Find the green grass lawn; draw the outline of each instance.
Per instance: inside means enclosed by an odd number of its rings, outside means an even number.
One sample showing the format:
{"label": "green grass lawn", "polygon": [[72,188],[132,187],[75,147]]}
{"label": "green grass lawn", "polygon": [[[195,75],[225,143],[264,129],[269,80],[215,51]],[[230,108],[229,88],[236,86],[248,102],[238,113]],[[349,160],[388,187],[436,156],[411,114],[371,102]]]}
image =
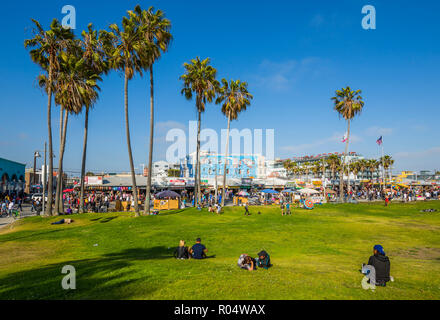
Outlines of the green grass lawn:
{"label": "green grass lawn", "polygon": [[[409,204],[394,203],[387,208],[380,204],[348,204],[319,206],[313,212],[295,208],[292,216],[281,217],[279,207],[250,207],[252,216],[244,216],[243,208],[227,208],[221,216],[191,209],[167,212],[161,215],[135,218],[130,214],[89,214],[74,216],[75,222],[71,225],[50,225],[60,217],[48,218],[34,217],[25,219],[0,230],[0,299],[246,299],[440,299],[440,201]],[[362,263],[367,263],[374,244],[382,244],[391,260],[391,274],[396,280],[384,288],[377,288],[376,292],[362,290],[361,285],[362,276],[358,271]],[[171,255],[181,238],[191,245],[197,237],[201,237],[212,258],[201,261],[174,260]],[[236,267],[239,254],[246,253],[255,256],[262,248],[269,252],[274,266],[270,270],[244,271]],[[60,271],[65,264],[75,266],[77,274],[77,290],[62,290],[61,283],[63,276]],[[425,208],[436,208],[438,213],[420,213]]]}

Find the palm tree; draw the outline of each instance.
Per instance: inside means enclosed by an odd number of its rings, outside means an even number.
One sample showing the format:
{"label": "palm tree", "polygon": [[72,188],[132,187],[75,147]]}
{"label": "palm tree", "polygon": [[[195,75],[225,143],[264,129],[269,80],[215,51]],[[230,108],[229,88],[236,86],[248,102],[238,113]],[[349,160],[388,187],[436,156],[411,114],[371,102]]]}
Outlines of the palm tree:
{"label": "palm tree", "polygon": [[58,71],[59,67],[57,58],[62,49],[65,48],[67,42],[73,38],[73,32],[69,29],[64,29],[57,19],[54,19],[51,24],[49,30],[45,31],[39,22],[33,19],[32,20],[35,25],[34,34],[35,32],[34,38],[25,40],[24,44],[25,48],[33,48],[30,52],[31,59],[43,69],[47,78],[47,86],[44,87],[48,97],[47,108],[48,142],[49,153],[48,176],[48,196],[47,215],[52,216],[53,191],[53,146],[52,137],[51,114],[51,110],[52,96],[54,88],[53,86],[54,74]]}
{"label": "palm tree", "polygon": [[361,171],[360,166],[360,165],[359,161],[354,161],[356,162],[351,162],[349,165],[349,171],[353,173],[354,177],[354,180],[358,179],[357,178],[358,173]]}
{"label": "palm tree", "polygon": [[122,22],[122,30],[115,24],[109,25],[110,31],[102,30],[99,35],[103,42],[103,46],[110,68],[124,72],[124,100],[125,122],[127,145],[132,181],[132,188],[134,204],[135,216],[139,216],[138,196],[135,172],[132,153],[130,134],[128,106],[128,81],[131,80],[136,72],[142,76],[142,69],[145,64],[143,55],[145,51],[143,48],[145,44],[142,35],[137,27],[133,17],[123,17]]}
{"label": "palm tree", "polygon": [[[84,63],[83,56],[84,53],[78,41],[71,41],[66,51],[62,51],[59,56],[59,61],[60,69],[56,76],[55,86],[56,90],[55,101],[64,112],[64,117],[62,125],[62,133],[60,142],[59,165],[59,169],[57,179],[57,184],[55,204],[55,209],[58,213],[63,211],[62,204],[62,188],[63,166],[63,160],[65,149],[68,120],[69,114],[77,114],[81,111],[83,106],[88,107],[97,100],[96,90],[99,90],[95,82],[100,78],[93,74],[86,64]],[[43,79],[40,79],[40,85],[44,84]]]}
{"label": "palm tree", "polygon": [[[246,110],[249,105],[250,107],[250,101],[253,97],[248,91],[247,87],[247,83],[239,80],[231,80],[228,84],[228,80],[222,79],[222,85],[218,92],[218,97],[215,104],[222,104],[222,113],[227,116],[228,121],[226,146],[225,155],[225,160],[228,158],[229,146],[229,140],[230,124],[231,120],[236,120],[241,112]],[[221,207],[224,207],[225,200],[226,178],[226,168],[227,164],[226,161],[224,163],[223,178],[222,201]]]}
{"label": "palm tree", "polygon": [[378,161],[374,159],[370,159],[369,161],[368,159],[368,168],[371,174],[371,180],[373,180],[374,173],[377,171],[380,165]]}
{"label": "palm tree", "polygon": [[384,182],[384,189],[386,186],[386,178],[387,172],[389,175],[391,167],[394,163],[394,161],[391,156],[387,155],[384,156],[379,159],[379,160],[383,167],[385,173],[383,178],[384,178],[383,184]]}
{"label": "palm tree", "polygon": [[[344,155],[344,159],[342,163],[343,170],[341,171],[345,172],[345,165],[349,146],[350,134],[350,121],[357,115],[361,113],[364,105],[364,101],[360,95],[362,90],[353,91],[350,87],[346,87],[336,91],[336,96],[331,98],[334,102],[334,109],[338,112],[339,116],[342,116],[347,122],[347,137],[345,151]],[[340,198],[342,201],[343,195],[343,173],[340,178]]]}
{"label": "palm tree", "polygon": [[138,26],[141,37],[145,45],[143,48],[145,51],[143,54],[145,58],[143,67],[145,70],[149,70],[150,76],[150,130],[149,153],[148,171],[145,202],[144,207],[145,214],[150,213],[150,200],[152,173],[153,153],[154,131],[154,95],[153,66],[156,61],[160,58],[162,53],[167,51],[172,40],[172,36],[170,32],[171,26],[171,22],[167,19],[162,11],[158,9],[155,13],[153,7],[149,7],[147,11],[142,9],[138,4],[134,10],[134,12],[129,11],[129,13],[135,20]]}
{"label": "palm tree", "polygon": [[297,173],[298,165],[297,163],[289,159],[288,159],[283,162],[283,166],[285,169],[288,175],[295,175]]}
{"label": "palm tree", "polygon": [[336,155],[332,154],[326,160],[327,164],[329,167],[331,171],[332,180],[335,180],[336,178],[335,174],[338,169],[339,165],[340,167],[341,162],[340,158]]}
{"label": "palm tree", "polygon": [[180,93],[184,95],[187,100],[191,100],[194,92],[196,96],[196,107],[198,115],[198,123],[197,144],[195,176],[195,186],[196,200],[194,203],[195,207],[199,203],[200,199],[200,141],[201,119],[201,113],[205,111],[205,107],[207,103],[211,103],[215,97],[218,90],[219,84],[216,78],[217,70],[210,65],[210,59],[201,60],[198,56],[196,59],[191,60],[191,63],[185,63],[184,65],[186,72],[180,78],[183,82],[183,88]]}
{"label": "palm tree", "polygon": [[368,160],[364,159],[361,159],[358,161],[359,165],[359,172],[361,172],[362,176],[363,179],[365,175],[365,173],[366,169],[367,171],[368,165]]}
{"label": "palm tree", "polygon": [[[82,58],[85,64],[88,75],[85,77],[90,79],[96,85],[96,80],[100,80],[99,76],[103,73],[107,74],[109,69],[102,47],[102,43],[98,36],[98,31],[94,30],[92,24],[90,23],[87,30],[82,32],[81,46],[83,50],[83,54]],[[85,185],[84,185],[86,165],[87,144],[88,138],[88,122],[90,109],[93,105],[93,103],[85,104],[85,111],[84,134],[81,169],[80,192],[80,206],[79,210],[82,214],[84,211],[84,193]],[[89,94],[93,95],[93,91],[97,91],[93,89]],[[99,90],[100,89],[96,86],[95,89]]]}

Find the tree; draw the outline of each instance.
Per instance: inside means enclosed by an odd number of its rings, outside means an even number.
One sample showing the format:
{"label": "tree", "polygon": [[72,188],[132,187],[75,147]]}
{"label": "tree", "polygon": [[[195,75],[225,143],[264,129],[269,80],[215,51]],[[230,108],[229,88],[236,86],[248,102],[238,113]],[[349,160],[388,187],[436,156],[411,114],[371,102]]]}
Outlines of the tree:
{"label": "tree", "polygon": [[379,161],[382,165],[385,173],[383,179],[384,179],[383,184],[384,182],[384,189],[386,186],[386,177],[387,173],[391,173],[390,171],[392,166],[394,163],[394,161],[391,156],[387,155],[385,155],[379,159]]}
{"label": "tree", "polygon": [[[62,130],[60,140],[59,160],[55,204],[55,210],[58,214],[63,211],[62,201],[63,169],[63,161],[65,149],[68,120],[69,114],[77,114],[82,111],[83,106],[89,106],[96,101],[98,87],[95,82],[100,78],[91,72],[82,58],[84,53],[78,40],[71,40],[65,50],[60,52],[58,59],[59,69],[54,78],[55,96],[55,103],[63,110],[64,118],[60,127]],[[45,77],[41,76],[39,82],[40,86],[44,86],[48,83]]]}
{"label": "tree", "polygon": [[339,166],[340,168],[341,162],[340,158],[336,155],[331,154],[326,160],[327,164],[331,170],[332,180],[335,180],[336,178],[335,174],[338,169]]}
{"label": "tree", "polygon": [[58,71],[59,67],[57,58],[62,49],[66,47],[66,43],[72,39],[73,39],[73,32],[69,29],[63,28],[57,19],[54,19],[51,24],[49,30],[45,31],[39,22],[33,19],[32,20],[35,25],[34,34],[34,38],[25,40],[24,44],[25,48],[32,48],[30,51],[30,55],[33,62],[39,65],[45,73],[47,84],[45,88],[48,97],[47,108],[48,143],[49,154],[48,175],[48,188],[47,215],[52,216],[53,190],[53,146],[52,137],[51,114],[51,107],[53,90],[54,90],[53,84],[54,74]]}
{"label": "tree", "polygon": [[141,33],[137,27],[133,17],[123,17],[122,22],[122,30],[115,24],[109,25],[110,31],[102,30],[100,33],[100,38],[103,42],[103,46],[110,68],[120,71],[124,73],[124,104],[125,122],[127,145],[130,166],[132,181],[132,188],[134,204],[135,216],[139,217],[138,193],[136,183],[136,179],[131,146],[128,105],[128,81],[131,80],[136,72],[142,76],[142,71],[145,64],[145,52],[144,48],[145,44]]}
{"label": "tree", "polygon": [[371,180],[373,180],[374,173],[377,171],[380,165],[378,161],[374,159],[370,159],[369,161],[368,159],[368,165],[367,167],[371,174]]}
{"label": "tree", "polygon": [[361,171],[360,166],[360,165],[359,161],[354,161],[356,162],[351,162],[349,165],[349,171],[353,173],[355,181],[357,178],[357,176],[360,171]]}
{"label": "tree", "polygon": [[[83,50],[83,54],[82,58],[84,62],[91,81],[95,81],[99,79],[100,75],[103,73],[107,74],[109,70],[102,46],[102,42],[100,41],[98,31],[94,30],[91,22],[88,26],[87,31],[82,31],[81,46]],[[84,131],[82,158],[81,167],[80,188],[80,206],[79,210],[82,214],[84,211],[84,193],[85,185],[84,185],[86,165],[86,160],[88,136],[88,126],[89,112],[93,105],[92,103],[85,106]],[[95,89],[99,89],[96,85]],[[93,77],[97,77],[94,80]],[[93,94],[91,91],[89,94]]]}
{"label": "tree", "polygon": [[146,196],[144,206],[144,211],[147,215],[150,211],[151,183],[152,176],[153,154],[154,130],[154,89],[153,66],[156,61],[160,58],[162,53],[166,52],[172,40],[172,36],[170,32],[171,26],[171,22],[167,19],[162,11],[158,9],[155,13],[153,6],[146,10],[142,10],[138,4],[134,10],[134,12],[129,11],[129,14],[133,17],[137,24],[141,35],[141,39],[144,43],[143,50],[146,51],[142,54],[146,59],[142,60],[144,70],[149,70],[150,76],[150,132],[148,170],[146,192]]}
{"label": "tree", "polygon": [[218,91],[218,97],[215,104],[222,104],[222,113],[226,116],[228,120],[227,135],[224,166],[223,174],[223,178],[222,201],[221,206],[224,207],[225,200],[226,178],[226,168],[227,164],[226,160],[228,157],[229,148],[229,144],[230,122],[237,119],[239,114],[247,109],[248,106],[250,106],[250,100],[254,98],[248,91],[247,87],[247,83],[239,80],[231,80],[228,84],[228,80],[222,79],[222,85]]}
{"label": "tree", "polygon": [[297,174],[297,171],[298,167],[297,163],[289,159],[288,159],[283,162],[283,167],[286,169],[288,176]]}
{"label": "tree", "polygon": [[212,102],[216,95],[219,85],[218,81],[216,79],[217,70],[210,65],[210,59],[208,58],[201,60],[198,56],[189,63],[185,63],[184,66],[186,73],[179,78],[183,81],[183,88],[180,93],[184,95],[187,100],[191,100],[194,93],[196,96],[196,108],[198,115],[197,147],[196,156],[195,181],[195,193],[196,193],[194,205],[196,206],[200,201],[200,154],[200,141],[201,119],[201,115],[205,110],[206,104]]}
{"label": "tree", "polygon": [[[346,87],[336,91],[336,96],[331,98],[334,102],[334,110],[338,112],[339,116],[344,118],[347,122],[347,133],[345,150],[344,154],[344,158],[342,162],[342,171],[345,172],[345,167],[349,145],[350,137],[350,123],[353,118],[361,113],[364,105],[364,101],[360,95],[362,90],[353,91],[350,87]],[[340,198],[342,201],[343,195],[343,173],[340,178]]]}

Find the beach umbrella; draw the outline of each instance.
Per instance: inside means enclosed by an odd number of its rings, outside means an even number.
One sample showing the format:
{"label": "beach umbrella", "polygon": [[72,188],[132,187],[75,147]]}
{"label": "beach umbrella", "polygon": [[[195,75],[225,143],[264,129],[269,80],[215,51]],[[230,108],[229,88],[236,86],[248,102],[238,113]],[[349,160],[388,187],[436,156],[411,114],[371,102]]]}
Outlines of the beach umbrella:
{"label": "beach umbrella", "polygon": [[310,210],[313,209],[314,209],[314,204],[310,199],[306,199],[308,200],[305,200],[304,205],[305,208]]}
{"label": "beach umbrella", "polygon": [[165,190],[167,191],[163,191],[156,194],[155,197],[158,199],[175,198],[180,198],[180,196],[179,194],[175,192],[170,190]]}
{"label": "beach umbrella", "polygon": [[262,190],[261,192],[269,194],[278,194],[278,192],[274,190],[270,189],[264,189],[266,190]]}
{"label": "beach umbrella", "polygon": [[72,192],[75,190],[73,189],[66,189],[62,191],[64,192],[62,193],[67,193]]}
{"label": "beach umbrella", "polygon": [[240,196],[249,196],[249,193],[245,191],[241,191],[237,194]]}
{"label": "beach umbrella", "polygon": [[282,193],[293,193],[296,192],[290,189],[285,189],[287,190],[283,190]]}
{"label": "beach umbrella", "polygon": [[307,188],[305,188],[298,191],[303,194],[316,194],[321,193],[313,189]]}

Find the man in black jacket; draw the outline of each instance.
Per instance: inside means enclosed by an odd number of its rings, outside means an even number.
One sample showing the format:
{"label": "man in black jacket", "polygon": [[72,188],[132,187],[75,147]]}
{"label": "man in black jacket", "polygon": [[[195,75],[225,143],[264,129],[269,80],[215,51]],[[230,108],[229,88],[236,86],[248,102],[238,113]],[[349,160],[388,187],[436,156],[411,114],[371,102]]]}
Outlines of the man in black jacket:
{"label": "man in black jacket", "polygon": [[375,280],[377,286],[386,286],[386,282],[390,282],[390,260],[386,255],[381,245],[375,245],[373,251],[374,255],[369,258],[368,265],[375,267],[376,278],[376,282]]}

